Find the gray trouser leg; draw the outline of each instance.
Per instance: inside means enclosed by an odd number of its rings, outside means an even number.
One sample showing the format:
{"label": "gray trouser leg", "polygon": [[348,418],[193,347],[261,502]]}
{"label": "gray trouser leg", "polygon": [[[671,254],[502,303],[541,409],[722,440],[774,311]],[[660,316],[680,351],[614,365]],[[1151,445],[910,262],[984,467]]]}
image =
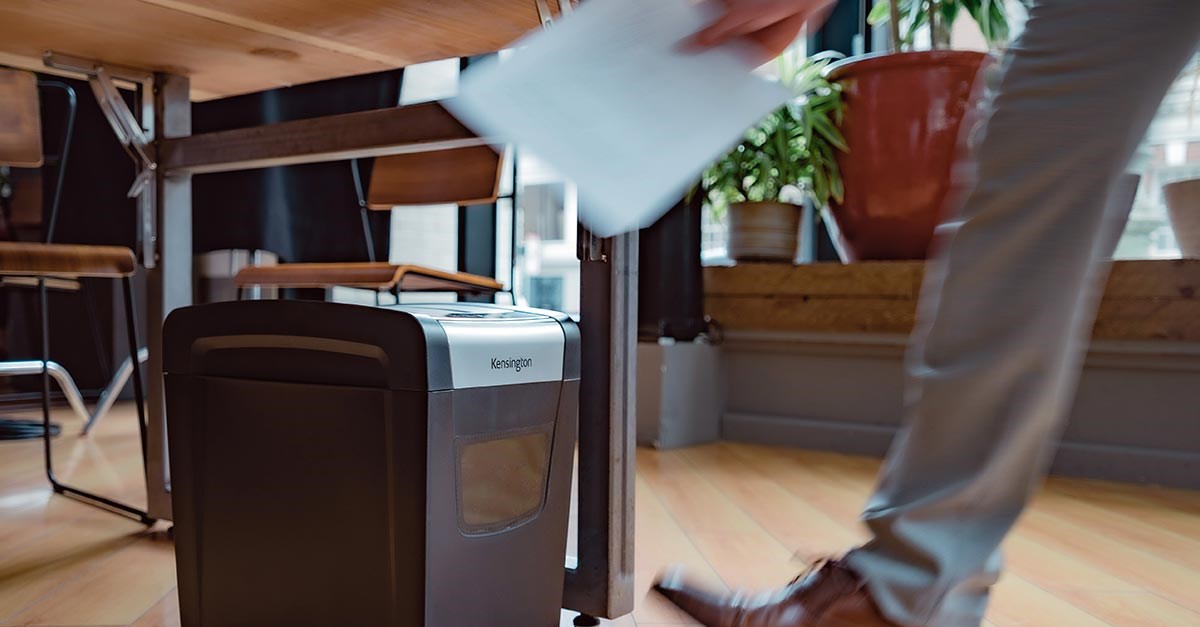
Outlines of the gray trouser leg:
{"label": "gray trouser leg", "polygon": [[1106,199],[1148,126],[1163,95],[1195,49],[1200,35],[1200,0],[1044,0],[1033,8],[1025,31],[995,75],[999,79],[970,161],[956,168],[963,190],[961,210],[940,228],[938,257],[930,266],[907,364],[909,380],[905,427],[895,441],[864,515],[874,539],[848,556],[849,563],[864,579],[883,612],[900,624],[978,625],[986,606],[987,592],[999,571],[997,548],[1042,478],[1073,394],[1107,263],[1122,216],[1106,215]]}

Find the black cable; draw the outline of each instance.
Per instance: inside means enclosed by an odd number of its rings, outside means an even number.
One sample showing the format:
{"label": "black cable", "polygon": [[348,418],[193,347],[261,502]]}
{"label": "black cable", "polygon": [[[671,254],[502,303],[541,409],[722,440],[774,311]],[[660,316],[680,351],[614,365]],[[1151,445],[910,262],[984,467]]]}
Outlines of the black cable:
{"label": "black cable", "polygon": [[68,106],[67,124],[64,132],[61,150],[58,159],[58,174],[48,222],[45,232],[45,243],[53,242],[64,182],[65,174],[77,111],[77,101],[75,89],[63,82],[42,80],[37,82],[40,87],[49,87],[63,90],[67,98]]}

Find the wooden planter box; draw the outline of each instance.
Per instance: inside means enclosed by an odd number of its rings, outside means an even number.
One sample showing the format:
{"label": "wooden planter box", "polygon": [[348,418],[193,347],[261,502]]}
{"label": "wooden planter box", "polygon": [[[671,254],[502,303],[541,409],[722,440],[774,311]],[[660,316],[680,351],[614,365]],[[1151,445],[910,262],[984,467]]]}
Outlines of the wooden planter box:
{"label": "wooden planter box", "polygon": [[[903,347],[912,328],[923,271],[922,263],[883,263],[791,265],[759,264],[705,268],[706,311],[726,330],[722,358],[725,405],[723,438],[876,455],[884,454],[901,416]],[[1200,260],[1117,261],[1108,283],[1093,332],[1093,342],[1054,471],[1062,474],[1200,488],[1200,296]]]}

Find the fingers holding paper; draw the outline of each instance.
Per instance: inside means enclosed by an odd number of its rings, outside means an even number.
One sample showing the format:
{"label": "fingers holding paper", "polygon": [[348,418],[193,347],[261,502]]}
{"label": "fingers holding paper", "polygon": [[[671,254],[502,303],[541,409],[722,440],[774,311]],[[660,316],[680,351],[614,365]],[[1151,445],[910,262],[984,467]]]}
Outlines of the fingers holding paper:
{"label": "fingers holding paper", "polygon": [[687,49],[700,50],[718,46],[739,39],[754,45],[759,55],[755,62],[765,62],[779,55],[795,40],[806,23],[815,28],[822,23],[837,0],[708,0],[721,7],[720,17],[684,42]]}

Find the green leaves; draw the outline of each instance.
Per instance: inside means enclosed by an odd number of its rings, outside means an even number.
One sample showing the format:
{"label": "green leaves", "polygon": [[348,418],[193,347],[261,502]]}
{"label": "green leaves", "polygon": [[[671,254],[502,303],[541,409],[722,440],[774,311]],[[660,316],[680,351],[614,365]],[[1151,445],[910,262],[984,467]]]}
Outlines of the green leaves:
{"label": "green leaves", "polygon": [[813,201],[816,206],[823,206],[832,198],[841,201],[844,190],[836,163],[837,152],[849,150],[839,128],[843,110],[840,85],[828,82],[821,73],[835,56],[819,55],[802,61],[789,56],[781,57],[779,64],[780,82],[793,90],[797,98],[767,116],[745,134],[742,141],[704,172],[701,185],[718,214],[729,204],[745,201],[776,201],[790,185]]}
{"label": "green leaves", "polygon": [[1009,40],[1011,33],[1003,0],[960,0],[963,6],[977,23],[986,41],[993,47],[1004,44]]}
{"label": "green leaves", "polygon": [[870,25],[878,25],[886,23],[890,17],[888,0],[878,0],[874,5],[868,15],[867,20]]}
{"label": "green leaves", "polygon": [[[961,12],[965,10],[979,26],[980,30],[990,47],[994,48],[1006,44],[1012,36],[1004,0],[897,0],[902,24],[901,48],[911,49],[916,33],[930,23],[930,5],[935,6],[937,13],[937,21],[947,33]],[[889,0],[876,0],[868,16],[868,22],[872,25],[886,24],[889,20]],[[945,46],[947,42],[938,41],[935,37],[935,48]],[[1022,4],[1028,5],[1027,0],[1022,0]]]}

